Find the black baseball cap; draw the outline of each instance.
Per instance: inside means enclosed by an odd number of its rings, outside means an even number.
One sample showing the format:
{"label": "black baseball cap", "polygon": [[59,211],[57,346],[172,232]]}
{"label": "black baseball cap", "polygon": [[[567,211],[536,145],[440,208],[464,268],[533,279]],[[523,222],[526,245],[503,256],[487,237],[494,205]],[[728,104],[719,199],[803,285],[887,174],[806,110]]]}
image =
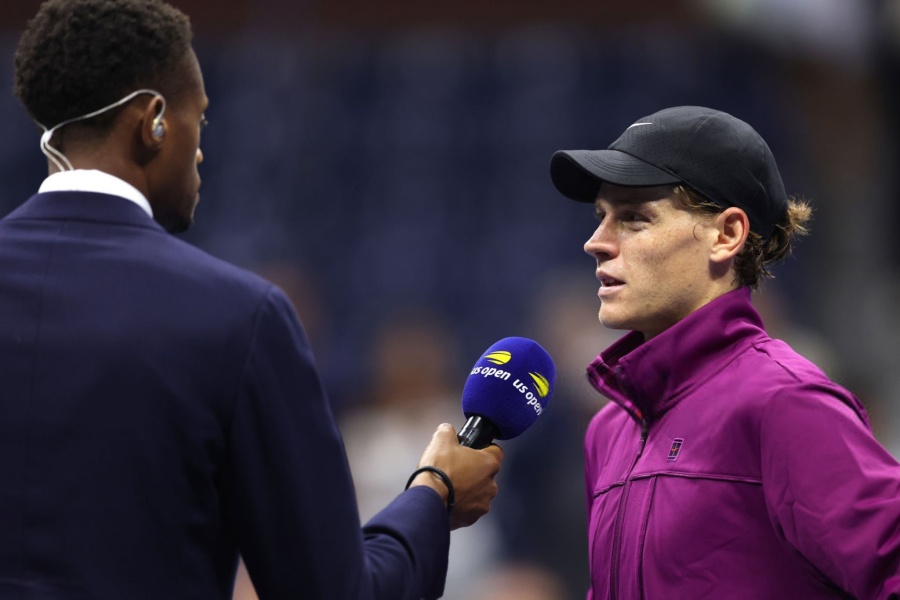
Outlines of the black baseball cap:
{"label": "black baseball cap", "polygon": [[553,154],[550,165],[551,179],[560,193],[574,200],[594,203],[602,181],[623,186],[642,187],[682,183],[705,198],[724,207],[737,206],[748,214],[751,229],[767,239],[786,212],[788,204],[782,180],[772,153],[762,137],[747,123],[721,111],[695,106],[682,106],[662,110],[636,121],[605,150],[561,150]]}

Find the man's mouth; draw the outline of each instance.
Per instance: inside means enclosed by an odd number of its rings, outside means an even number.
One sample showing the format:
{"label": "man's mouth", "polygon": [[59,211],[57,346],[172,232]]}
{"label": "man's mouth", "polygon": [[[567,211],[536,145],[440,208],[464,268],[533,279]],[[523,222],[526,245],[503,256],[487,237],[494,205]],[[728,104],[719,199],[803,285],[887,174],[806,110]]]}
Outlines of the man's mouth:
{"label": "man's mouth", "polygon": [[624,282],[610,276],[604,275],[599,275],[598,279],[602,287],[612,287],[624,284]]}

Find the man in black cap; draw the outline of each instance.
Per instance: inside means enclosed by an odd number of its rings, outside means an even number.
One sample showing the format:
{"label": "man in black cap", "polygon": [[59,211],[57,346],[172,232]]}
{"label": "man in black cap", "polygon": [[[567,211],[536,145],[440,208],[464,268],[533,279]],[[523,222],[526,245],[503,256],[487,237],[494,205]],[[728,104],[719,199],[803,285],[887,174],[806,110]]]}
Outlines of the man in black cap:
{"label": "man in black cap", "polygon": [[592,420],[585,442],[591,588],[587,598],[765,598],[770,599],[895,598],[900,590],[900,464],[873,438],[866,411],[855,397],[782,342],[769,338],[749,296],[773,265],[790,254],[792,239],[805,233],[811,208],[804,202],[787,197],[774,159],[764,140],[748,124],[728,114],[700,107],[675,107],[635,121],[607,150],[557,151],[551,161],[551,177],[558,190],[569,198],[594,204],[599,225],[584,249],[596,259],[601,322],[609,328],[632,330],[597,357],[587,370],[592,385],[611,401]]}

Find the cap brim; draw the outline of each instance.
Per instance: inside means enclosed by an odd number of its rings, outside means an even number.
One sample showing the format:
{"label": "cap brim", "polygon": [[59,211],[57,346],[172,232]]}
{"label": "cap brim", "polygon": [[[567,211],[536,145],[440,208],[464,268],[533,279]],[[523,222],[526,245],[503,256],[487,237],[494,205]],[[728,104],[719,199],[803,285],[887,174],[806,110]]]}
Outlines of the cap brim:
{"label": "cap brim", "polygon": [[620,150],[573,150],[557,151],[552,155],[550,168],[551,178],[558,191],[570,199],[585,202],[594,202],[602,182],[631,187],[644,187],[680,183],[679,179],[671,174],[621,151]]}

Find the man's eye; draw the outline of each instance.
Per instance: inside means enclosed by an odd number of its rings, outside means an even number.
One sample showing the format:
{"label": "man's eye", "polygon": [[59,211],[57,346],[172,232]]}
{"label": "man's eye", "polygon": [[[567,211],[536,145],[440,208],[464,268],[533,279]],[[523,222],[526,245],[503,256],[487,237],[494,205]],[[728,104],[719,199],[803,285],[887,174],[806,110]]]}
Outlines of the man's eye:
{"label": "man's eye", "polygon": [[595,218],[598,222],[602,222],[606,216],[604,212],[595,211]]}
{"label": "man's eye", "polygon": [[200,125],[200,129],[202,130],[206,128],[208,126],[209,122],[205,116],[204,114],[201,118]]}

